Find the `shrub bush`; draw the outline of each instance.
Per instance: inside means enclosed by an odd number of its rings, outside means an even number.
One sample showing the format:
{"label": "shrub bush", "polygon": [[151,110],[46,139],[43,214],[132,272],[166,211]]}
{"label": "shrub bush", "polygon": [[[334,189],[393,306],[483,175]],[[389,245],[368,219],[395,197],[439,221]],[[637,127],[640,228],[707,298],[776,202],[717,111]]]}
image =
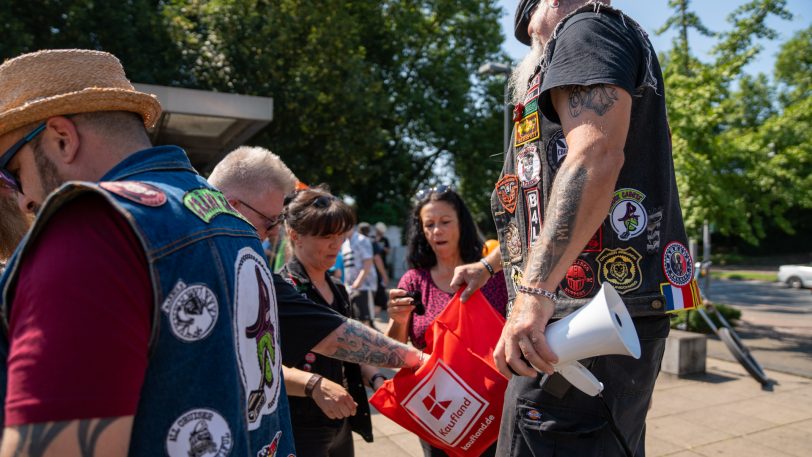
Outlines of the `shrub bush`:
{"label": "shrub bush", "polygon": [[[711,331],[704,319],[695,311],[680,312],[671,317],[671,328],[702,333],[710,333]],[[722,304],[716,304],[715,307],[734,328],[741,317],[741,311],[735,308]],[[716,314],[712,313],[706,313],[711,319],[717,327],[721,326]],[[687,319],[687,327],[686,324],[686,317]]]}

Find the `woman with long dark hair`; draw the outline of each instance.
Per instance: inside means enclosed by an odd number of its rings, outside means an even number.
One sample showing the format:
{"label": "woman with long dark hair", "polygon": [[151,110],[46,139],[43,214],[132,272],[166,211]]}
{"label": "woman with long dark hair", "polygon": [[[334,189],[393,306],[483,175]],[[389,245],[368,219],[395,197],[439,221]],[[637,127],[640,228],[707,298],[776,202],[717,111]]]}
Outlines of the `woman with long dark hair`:
{"label": "woman with long dark hair", "polygon": [[[478,261],[488,262],[482,259],[483,244],[470,212],[458,194],[447,185],[421,191],[417,194],[407,227],[408,263],[409,269],[400,280],[397,288],[391,291],[388,309],[390,320],[386,335],[402,342],[411,341],[415,347],[422,349],[426,347],[425,333],[435,317],[441,313],[455,293],[455,287],[450,286],[456,267]],[[488,301],[500,314],[504,315],[508,297],[503,272],[494,274],[481,289]],[[425,308],[425,313],[421,315],[415,314],[414,299],[406,294],[418,292]],[[447,456],[444,452],[421,440],[425,456]],[[495,449],[494,445],[482,455],[494,455]],[[494,269],[487,264],[489,272]]]}

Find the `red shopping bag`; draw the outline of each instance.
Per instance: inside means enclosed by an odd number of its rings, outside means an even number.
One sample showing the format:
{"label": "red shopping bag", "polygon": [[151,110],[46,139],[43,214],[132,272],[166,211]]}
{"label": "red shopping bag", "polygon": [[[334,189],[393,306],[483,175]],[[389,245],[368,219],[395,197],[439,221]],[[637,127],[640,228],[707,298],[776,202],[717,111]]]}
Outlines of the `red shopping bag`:
{"label": "red shopping bag", "polygon": [[495,311],[480,292],[476,292],[465,304],[459,302],[459,293],[454,296],[445,309],[434,321],[426,334],[428,361],[417,371],[402,369],[373,395],[370,401],[382,414],[452,456],[479,455],[497,440],[505,391],[508,381],[497,370],[491,357],[505,322],[504,318]]}

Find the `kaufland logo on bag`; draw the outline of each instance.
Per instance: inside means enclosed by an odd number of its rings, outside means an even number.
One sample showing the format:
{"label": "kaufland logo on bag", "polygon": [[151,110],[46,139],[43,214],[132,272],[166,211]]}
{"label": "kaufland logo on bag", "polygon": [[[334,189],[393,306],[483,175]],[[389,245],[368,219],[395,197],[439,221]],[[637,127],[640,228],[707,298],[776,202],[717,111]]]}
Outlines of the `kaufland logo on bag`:
{"label": "kaufland logo on bag", "polygon": [[407,395],[403,405],[406,410],[416,422],[437,438],[451,446],[456,446],[477,421],[482,413],[490,404],[469,386],[449,367],[439,360],[432,372]]}

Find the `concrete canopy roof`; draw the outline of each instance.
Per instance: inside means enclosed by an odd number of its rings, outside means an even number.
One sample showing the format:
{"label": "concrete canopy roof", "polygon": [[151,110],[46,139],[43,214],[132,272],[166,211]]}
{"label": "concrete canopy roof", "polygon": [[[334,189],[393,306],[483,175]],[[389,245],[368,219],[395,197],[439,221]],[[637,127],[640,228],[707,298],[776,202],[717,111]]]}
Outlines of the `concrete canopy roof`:
{"label": "concrete canopy roof", "polygon": [[208,174],[224,155],[240,145],[244,144],[273,120],[273,98],[232,94],[146,84],[133,84],[137,90],[156,95],[161,103],[163,112],[155,127],[149,131],[153,144],[158,145],[172,144],[184,147],[194,167],[203,174]]}

